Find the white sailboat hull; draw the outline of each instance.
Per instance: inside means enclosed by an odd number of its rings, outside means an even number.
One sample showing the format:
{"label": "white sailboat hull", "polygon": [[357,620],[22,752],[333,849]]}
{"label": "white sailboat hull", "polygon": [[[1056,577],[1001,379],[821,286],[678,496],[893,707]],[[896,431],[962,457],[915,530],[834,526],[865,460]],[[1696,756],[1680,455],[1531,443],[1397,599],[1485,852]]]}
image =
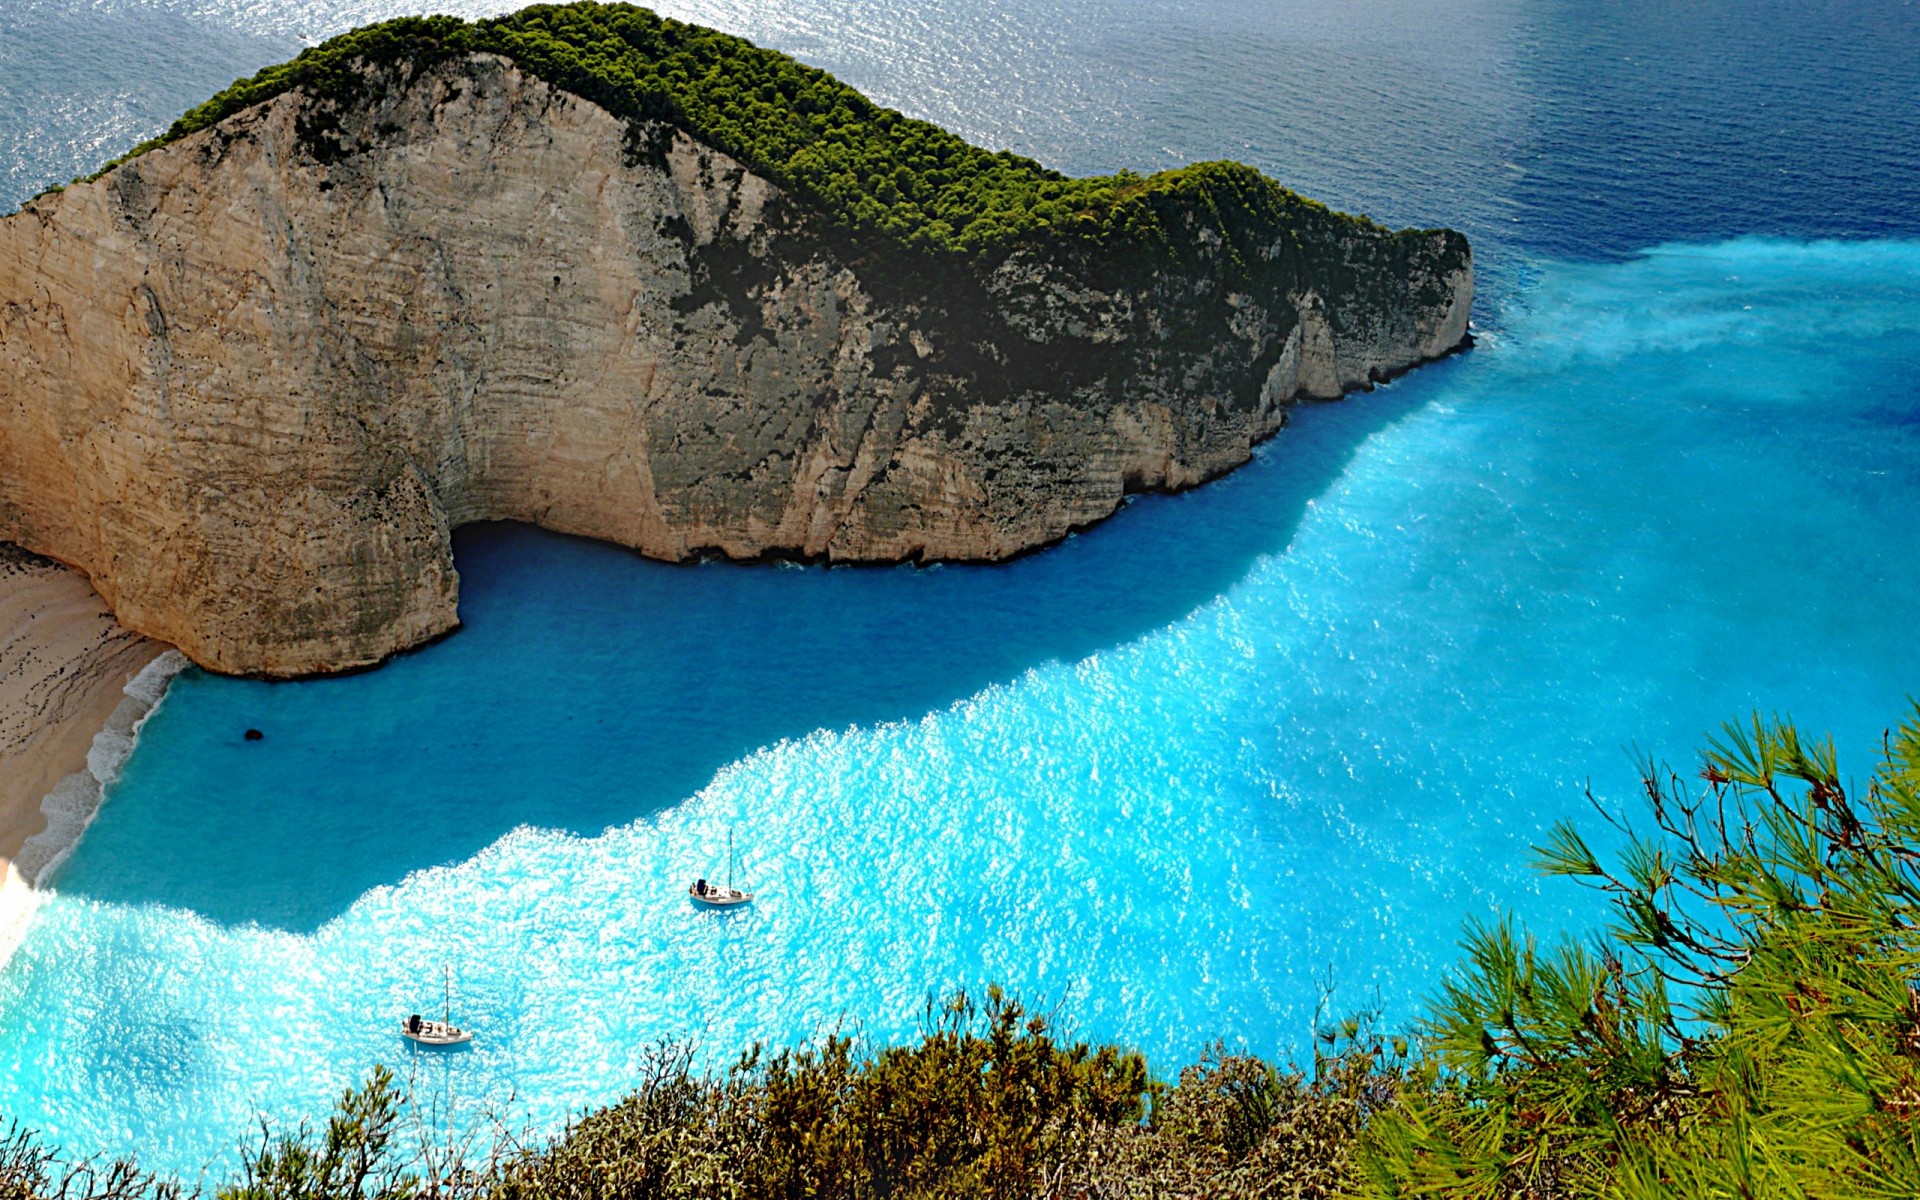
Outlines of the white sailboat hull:
{"label": "white sailboat hull", "polygon": [[696,905],[711,908],[730,908],[749,904],[754,899],[751,893],[728,887],[709,886],[703,893],[694,887],[689,887],[689,897]]}
{"label": "white sailboat hull", "polygon": [[731,883],[734,865],[733,842],[733,833],[730,827],[728,835],[727,884],[708,883],[705,879],[698,879],[688,889],[689,898],[696,906],[719,909],[739,907],[753,902],[753,894],[733,887]]}
{"label": "white sailboat hull", "polygon": [[433,1046],[442,1046],[463,1044],[471,1041],[473,1033],[444,1021],[423,1020],[418,1022],[402,1021],[400,1031],[402,1036],[417,1044]]}

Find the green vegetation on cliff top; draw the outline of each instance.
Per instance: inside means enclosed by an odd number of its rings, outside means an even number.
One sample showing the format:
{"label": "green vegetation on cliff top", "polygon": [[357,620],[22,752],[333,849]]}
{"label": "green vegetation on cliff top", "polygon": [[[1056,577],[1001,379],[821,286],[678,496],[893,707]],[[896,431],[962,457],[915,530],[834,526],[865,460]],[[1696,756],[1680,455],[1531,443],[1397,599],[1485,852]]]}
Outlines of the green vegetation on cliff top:
{"label": "green vegetation on cliff top", "polygon": [[1257,216],[1271,228],[1297,228],[1302,217],[1372,229],[1372,222],[1334,213],[1237,162],[1204,163],[1147,177],[1131,174],[1073,179],[1010,152],[988,152],[930,123],[881,107],[826,73],[731,35],[658,16],[642,7],[582,2],[535,6],[510,15],[472,22],[448,16],[398,18],[344,34],[232,86],[182,116],[165,134],[133,149],[128,159],[295,88],[346,101],[367,87],[366,65],[418,70],[476,51],[504,55],[529,73],[629,120],[658,120],[680,127],[818,206],[841,224],[859,233],[884,235],[924,251],[965,253],[987,249],[1039,231],[1103,240],[1118,235],[1135,244],[1166,244],[1172,220],[1199,210]]}

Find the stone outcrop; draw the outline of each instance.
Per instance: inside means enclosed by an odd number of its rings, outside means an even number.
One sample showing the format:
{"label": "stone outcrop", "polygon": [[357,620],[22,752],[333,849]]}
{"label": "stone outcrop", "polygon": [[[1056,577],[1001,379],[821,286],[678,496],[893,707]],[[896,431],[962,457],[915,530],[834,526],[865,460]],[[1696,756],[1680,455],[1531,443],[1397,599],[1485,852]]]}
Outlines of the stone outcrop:
{"label": "stone outcrop", "polygon": [[464,522],[505,518],[618,542],[659,558],[793,556],[848,561],[1006,558],[1109,515],[1129,490],[1188,487],[1243,463],[1297,395],[1329,397],[1450,351],[1464,341],[1473,277],[1464,239],[1447,232],[1388,234],[1325,213],[1323,230],[1251,249],[1199,221],[1172,264],[1150,270],[1061,240],[989,256],[918,257],[861,242],[736,161],[669,125],[633,125],[488,55],[438,65],[326,119],[327,141],[314,141],[315,100],[294,90],[0,220],[0,537],[83,568],[126,626],[168,641],[213,670],[287,676],[368,665],[457,624],[450,532]]}

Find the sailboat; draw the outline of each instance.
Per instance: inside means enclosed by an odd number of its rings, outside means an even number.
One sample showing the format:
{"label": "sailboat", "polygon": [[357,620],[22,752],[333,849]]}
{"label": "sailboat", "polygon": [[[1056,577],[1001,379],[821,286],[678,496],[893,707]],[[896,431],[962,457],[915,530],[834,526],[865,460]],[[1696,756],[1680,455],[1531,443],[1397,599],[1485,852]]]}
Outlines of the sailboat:
{"label": "sailboat", "polygon": [[450,1016],[450,967],[442,966],[445,974],[443,998],[443,1016],[442,1020],[423,1019],[418,1013],[412,1014],[401,1022],[401,1035],[418,1044],[436,1046],[463,1044],[471,1041],[472,1033],[452,1023]]}
{"label": "sailboat", "polygon": [[730,827],[727,882],[724,886],[698,878],[688,889],[689,898],[697,905],[714,908],[733,908],[751,903],[754,894],[736,888],[733,884],[733,832]]}

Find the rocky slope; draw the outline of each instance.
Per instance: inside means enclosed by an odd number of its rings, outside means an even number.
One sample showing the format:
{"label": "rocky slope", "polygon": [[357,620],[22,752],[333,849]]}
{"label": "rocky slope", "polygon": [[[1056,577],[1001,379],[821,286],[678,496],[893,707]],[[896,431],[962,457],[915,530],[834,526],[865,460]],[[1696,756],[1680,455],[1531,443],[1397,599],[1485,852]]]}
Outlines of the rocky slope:
{"label": "rocky slope", "polygon": [[1004,558],[1111,514],[1126,491],[1190,486],[1244,462],[1297,395],[1328,397],[1453,350],[1465,339],[1473,271],[1464,238],[1449,232],[1388,234],[1324,212],[1258,245],[1229,221],[1189,220],[1190,241],[1148,269],[1131,252],[1040,238],[994,255],[927,257],[854,236],[731,158],[670,125],[626,122],[489,54],[389,77],[348,107],[294,90],[0,219],[0,537],[83,568],[126,626],[173,643],[213,670],[285,676],[366,666],[457,624],[450,530],[470,520],[511,519],[622,543],[659,558],[793,556],[849,561]]}

